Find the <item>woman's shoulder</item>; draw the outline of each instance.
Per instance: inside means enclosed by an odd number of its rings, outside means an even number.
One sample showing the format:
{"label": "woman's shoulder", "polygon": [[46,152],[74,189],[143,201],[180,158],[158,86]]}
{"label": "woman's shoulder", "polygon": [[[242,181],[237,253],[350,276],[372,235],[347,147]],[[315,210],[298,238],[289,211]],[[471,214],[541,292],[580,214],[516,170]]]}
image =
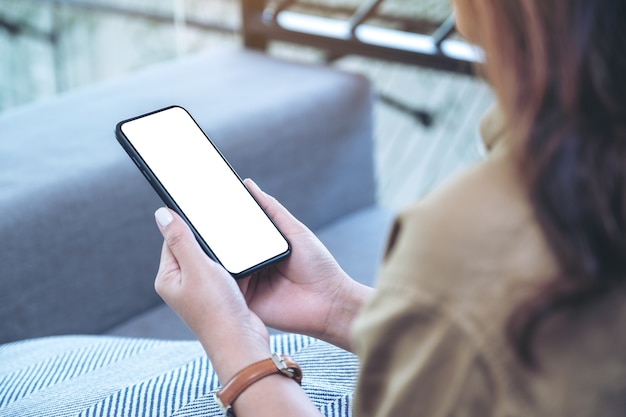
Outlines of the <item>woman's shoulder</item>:
{"label": "woman's shoulder", "polygon": [[492,153],[485,159],[462,172],[402,212],[399,217],[408,224],[426,222],[451,231],[457,230],[459,234],[485,240],[485,230],[495,232],[517,226],[521,222],[532,220],[532,212],[522,178],[517,167],[514,157],[504,152]]}
{"label": "woman's shoulder", "polygon": [[394,285],[426,291],[437,297],[452,298],[459,306],[465,303],[474,304],[486,296],[501,296],[508,293],[513,285],[543,278],[551,274],[554,269],[553,260],[542,233],[537,223],[513,158],[505,153],[491,155],[484,161],[472,167],[419,202],[403,211],[397,218],[388,242],[379,282],[381,286]]}
{"label": "woman's shoulder", "polygon": [[[483,261],[492,265],[503,260],[502,255],[514,255],[512,249],[527,246],[520,239],[534,234],[535,240],[540,238],[539,230],[521,177],[512,156],[504,154],[492,155],[483,161],[471,167],[398,215],[395,227],[398,236],[402,235],[406,250],[420,249],[422,245],[426,246],[430,254],[439,253],[462,264],[466,261]],[[391,253],[395,242],[391,241],[388,249]]]}

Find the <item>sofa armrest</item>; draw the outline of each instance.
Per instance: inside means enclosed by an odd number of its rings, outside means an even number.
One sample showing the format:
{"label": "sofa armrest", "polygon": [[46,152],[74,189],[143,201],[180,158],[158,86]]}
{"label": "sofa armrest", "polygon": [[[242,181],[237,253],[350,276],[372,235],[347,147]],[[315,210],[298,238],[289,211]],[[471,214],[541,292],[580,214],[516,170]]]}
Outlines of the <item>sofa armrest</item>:
{"label": "sofa armrest", "polygon": [[0,342],[64,333],[100,333],[160,302],[152,289],[162,242],[151,214],[162,203],[114,139],[113,129],[117,121],[175,103],[186,107],[243,177],[252,177],[313,229],[354,210],[375,203],[372,156],[371,93],[365,78],[322,67],[283,62],[255,53],[230,50],[206,53],[169,63],[44,102],[2,113],[0,123],[3,139],[0,143],[0,211]]}

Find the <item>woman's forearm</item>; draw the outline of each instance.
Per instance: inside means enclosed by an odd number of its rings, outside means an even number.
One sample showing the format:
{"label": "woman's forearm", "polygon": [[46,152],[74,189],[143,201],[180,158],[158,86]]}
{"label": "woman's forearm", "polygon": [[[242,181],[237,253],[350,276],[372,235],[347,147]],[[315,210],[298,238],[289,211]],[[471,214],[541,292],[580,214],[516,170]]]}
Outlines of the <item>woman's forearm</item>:
{"label": "woman's forearm", "polygon": [[[234,414],[238,417],[257,417],[287,415],[294,415],[304,417],[321,417],[320,413],[303,389],[296,381],[283,375],[277,373],[265,377],[249,385],[232,403]],[[214,329],[208,334],[197,333],[199,339],[208,355],[220,381],[223,387],[239,372],[256,362],[270,358],[272,353],[269,348],[267,341],[252,332],[240,331],[229,331],[229,326],[225,325],[219,331]],[[349,338],[334,337],[329,343],[342,343],[347,346]],[[350,304],[356,308],[358,296]],[[302,379],[307,380],[306,369]],[[346,318],[354,315],[345,313]],[[340,327],[334,326],[334,330]]]}
{"label": "woman's forearm", "polygon": [[241,417],[252,416],[256,417],[271,416],[283,416],[320,417],[321,413],[312,403],[302,388],[293,380],[278,374],[274,374],[258,381],[252,385],[242,393],[234,403],[234,409],[236,417]]}
{"label": "woman's forearm", "polygon": [[[310,400],[300,385],[294,380],[283,375],[277,373],[265,377],[251,384],[233,401],[232,406],[236,416],[240,417],[253,416],[258,417],[284,415],[310,416],[319,417],[320,413]],[[201,338],[201,341],[211,360],[223,387],[240,371],[256,362],[270,358],[269,346],[262,341],[244,334],[236,333],[230,333],[226,331],[219,339],[219,343],[215,343],[215,334],[209,340]],[[304,374],[304,378],[308,377]]]}

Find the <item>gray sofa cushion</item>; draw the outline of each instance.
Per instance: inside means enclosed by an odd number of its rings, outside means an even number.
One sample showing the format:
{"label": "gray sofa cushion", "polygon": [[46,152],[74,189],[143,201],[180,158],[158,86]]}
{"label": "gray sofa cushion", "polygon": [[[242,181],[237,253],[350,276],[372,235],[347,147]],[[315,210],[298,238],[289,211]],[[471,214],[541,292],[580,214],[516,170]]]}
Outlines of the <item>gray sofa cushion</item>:
{"label": "gray sofa cushion", "polygon": [[53,99],[0,114],[0,237],[0,343],[30,337],[68,333],[100,333],[160,303],[152,288],[161,244],[151,213],[162,203],[113,138],[113,131],[116,121],[172,104],[179,104],[190,111],[242,176],[250,176],[312,228],[318,227],[375,202],[371,136],[371,90],[365,78],[322,67],[283,62],[255,53],[229,50],[207,52]]}

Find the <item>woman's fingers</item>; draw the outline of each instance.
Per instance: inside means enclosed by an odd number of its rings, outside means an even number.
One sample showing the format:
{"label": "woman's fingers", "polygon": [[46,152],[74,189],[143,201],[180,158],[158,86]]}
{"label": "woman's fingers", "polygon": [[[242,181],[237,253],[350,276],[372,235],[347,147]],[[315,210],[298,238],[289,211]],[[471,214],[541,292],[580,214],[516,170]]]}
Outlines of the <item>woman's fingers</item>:
{"label": "woman's fingers", "polygon": [[217,264],[208,258],[197,242],[190,228],[177,214],[168,208],[162,207],[155,212],[155,219],[164,238],[164,242],[159,269],[155,282],[155,288],[158,294],[167,301],[174,297],[178,297],[185,288],[189,289],[200,285],[196,281],[201,280],[203,276],[212,271],[216,273],[221,272],[211,268],[219,268]]}
{"label": "woman's fingers", "polygon": [[[162,247],[160,261],[156,279],[155,283],[155,287],[160,284],[164,281],[179,281],[180,277],[180,266],[170,250],[166,242],[164,240]],[[160,293],[158,287],[157,289],[157,293]]]}
{"label": "woman's fingers", "polygon": [[273,221],[275,222],[279,229],[286,233],[299,231],[300,232],[309,230],[298,220],[277,200],[272,196],[262,191],[258,185],[251,179],[247,178],[244,183],[248,189]]}
{"label": "woman's fingers", "polygon": [[262,207],[268,214],[272,219],[278,215],[283,211],[286,211],[278,201],[268,194],[261,190],[259,186],[251,179],[248,178],[243,181],[245,185]]}
{"label": "woman's fingers", "polygon": [[161,232],[168,246],[175,258],[179,260],[183,264],[197,256],[197,250],[200,250],[191,231],[178,215],[168,208],[162,207],[155,212],[155,217]]}

